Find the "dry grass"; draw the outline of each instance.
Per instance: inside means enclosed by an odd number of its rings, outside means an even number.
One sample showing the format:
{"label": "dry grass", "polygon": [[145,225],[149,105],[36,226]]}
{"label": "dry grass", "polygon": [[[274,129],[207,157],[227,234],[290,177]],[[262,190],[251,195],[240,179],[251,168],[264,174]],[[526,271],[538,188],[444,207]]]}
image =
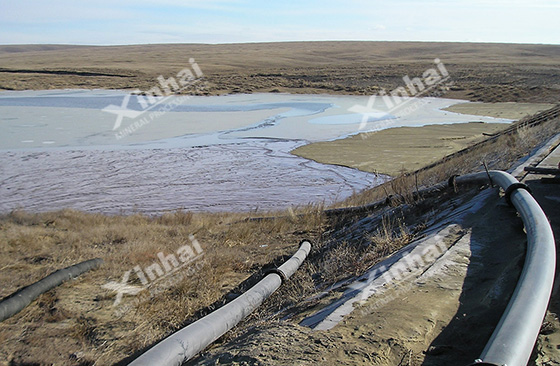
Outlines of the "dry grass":
{"label": "dry grass", "polygon": [[[0,239],[3,243],[0,264],[3,297],[57,269],[93,257],[105,258],[105,263],[101,268],[46,293],[26,309],[0,325],[4,335],[3,358],[16,364],[37,361],[35,354],[42,347],[45,364],[57,362],[72,364],[78,358],[84,364],[97,359],[98,364],[112,363],[176,330],[192,319],[223,303],[225,294],[232,291],[238,293],[259,278],[248,278],[268,266],[276,266],[295,249],[300,239],[307,238],[317,244],[314,260],[306,265],[276,296],[280,301],[270,301],[276,311],[293,305],[317,289],[316,273],[323,273],[320,283],[329,283],[364,270],[379,256],[374,254],[376,248],[384,250],[378,255],[387,255],[387,248],[383,245],[364,247],[355,252],[351,243],[345,243],[330,251],[319,255],[328,223],[320,207],[309,206],[298,210],[287,210],[283,217],[272,220],[246,220],[247,214],[221,214],[209,215],[178,212],[156,217],[139,215],[111,217],[68,210],[39,214],[16,211],[0,217]],[[143,268],[158,261],[157,253],[171,254],[187,242],[192,233],[204,247],[204,257],[197,265],[197,270],[172,285],[161,285],[156,296],[150,297],[146,291],[136,297],[125,297],[123,306],[133,305],[127,313],[116,315],[111,306],[115,294],[100,287],[109,281],[120,282],[124,272],[138,265]],[[41,339],[55,333],[61,341],[56,350],[42,344]],[[387,226],[373,237],[386,236],[384,240],[387,245],[393,240]],[[268,319],[272,308],[268,305],[252,319]]]}
{"label": "dry grass", "polygon": [[[342,213],[329,219],[319,205],[284,211],[275,219],[246,220],[253,215],[241,214],[194,214],[186,212],[169,213],[158,217],[140,215],[124,216],[107,216],[66,210],[39,214],[16,211],[0,217],[0,296],[4,296],[47,275],[55,270],[95,256],[106,260],[103,266],[44,294],[20,313],[0,324],[1,358],[12,364],[103,365],[114,363],[149,345],[227,301],[227,294],[238,294],[259,279],[264,269],[278,265],[294,252],[302,239],[309,239],[315,244],[312,253],[300,271],[252,316],[249,322],[236,329],[239,333],[255,322],[275,321],[274,314],[301,306],[302,300],[341,280],[357,275],[411,241],[421,224],[416,218],[416,212],[427,212],[440,202],[424,203],[413,196],[420,188],[447,179],[450,175],[478,171],[485,161],[491,169],[504,169],[560,129],[559,119],[532,128],[519,130],[514,134],[502,137],[467,154],[420,172],[403,174],[387,184],[352,197],[344,205],[364,204],[393,195],[398,198],[393,204],[408,203],[406,212],[389,208],[364,214]],[[151,298],[146,290],[136,297],[125,296],[122,306],[130,305],[130,310],[117,315],[112,305],[116,294],[101,287],[109,281],[120,282],[124,273],[136,266],[144,268],[159,261],[158,253],[171,254],[190,242],[192,234],[204,248],[204,257],[185,270],[179,282],[154,284],[150,289],[158,293]],[[352,227],[360,219],[370,220],[362,231],[360,226]],[[348,240],[348,228],[359,236]],[[44,342],[56,335],[56,342]]]}
{"label": "dry grass", "polygon": [[215,45],[191,44],[144,45],[95,47],[89,46],[0,46],[0,89],[13,90],[38,89],[88,88],[136,89],[147,90],[153,87],[158,76],[172,77],[187,65],[190,57],[195,58],[206,76],[208,94],[268,92],[360,94],[365,95],[377,94],[381,88],[392,90],[403,84],[402,76],[420,76],[438,57],[446,64],[455,85],[445,97],[491,102],[545,102],[558,103],[558,86],[560,82],[557,66],[560,47],[551,45],[491,44],[408,42],[283,42]]}
{"label": "dry grass", "polygon": [[[276,265],[288,253],[293,252],[303,236],[316,241],[326,221],[317,207],[301,208],[297,213],[278,220],[246,221],[247,214],[193,214],[185,212],[170,213],[156,218],[141,215],[123,216],[105,216],[68,210],[38,214],[16,211],[0,217],[0,280],[3,284],[0,295],[4,297],[21,287],[36,281],[55,270],[90,258],[101,257],[106,261],[103,266],[42,295],[33,304],[0,325],[3,342],[0,357],[15,364],[38,361],[36,356],[40,350],[43,364],[74,364],[76,354],[80,354],[80,362],[97,360],[98,364],[110,364],[148,345],[179,328],[200,311],[206,312],[224,302],[222,297],[263,267]],[[112,306],[116,294],[101,287],[109,281],[120,282],[125,271],[159,262],[158,253],[173,254],[182,246],[190,243],[190,235],[194,235],[205,251],[202,259],[165,281],[152,284],[149,289],[157,294],[151,296],[146,290],[135,297],[125,295],[122,306],[131,308],[120,315]],[[56,334],[60,343],[56,347],[42,344],[39,339]],[[140,285],[138,278],[132,273],[129,283]]]}

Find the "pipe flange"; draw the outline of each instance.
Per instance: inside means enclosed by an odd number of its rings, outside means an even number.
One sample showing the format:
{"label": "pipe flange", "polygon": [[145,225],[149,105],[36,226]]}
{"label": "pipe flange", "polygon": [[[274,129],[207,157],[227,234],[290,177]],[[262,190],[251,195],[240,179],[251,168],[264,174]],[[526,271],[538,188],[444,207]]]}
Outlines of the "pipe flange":
{"label": "pipe flange", "polygon": [[276,274],[280,276],[283,285],[288,279],[284,272],[278,268],[272,268],[274,269],[270,269],[265,272],[265,277],[270,274]]}
{"label": "pipe flange", "polygon": [[531,190],[526,184],[518,182],[519,183],[514,183],[509,186],[508,187],[505,191],[505,198],[508,205],[513,206],[512,202],[511,201],[511,196],[514,191],[518,189],[524,189],[531,194],[533,194]]}
{"label": "pipe flange", "polygon": [[460,175],[454,174],[448,180],[448,187],[451,188],[456,188],[456,178],[460,177],[458,176]]}
{"label": "pipe flange", "polygon": [[391,205],[393,201],[393,195],[388,195],[385,201],[385,205]]}

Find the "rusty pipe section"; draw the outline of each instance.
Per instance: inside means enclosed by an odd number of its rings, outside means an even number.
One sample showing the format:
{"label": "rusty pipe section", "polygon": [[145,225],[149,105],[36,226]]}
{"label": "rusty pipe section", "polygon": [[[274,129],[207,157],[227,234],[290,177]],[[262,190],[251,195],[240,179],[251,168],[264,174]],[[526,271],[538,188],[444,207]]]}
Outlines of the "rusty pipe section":
{"label": "rusty pipe section", "polygon": [[287,261],[275,270],[271,271],[258,283],[239,297],[217,310],[173,334],[160,342],[129,364],[129,366],[178,366],[193,357],[237,324],[254,310],[267,298],[279,288],[283,281],[289,279],[301,265],[308,255],[311,249],[311,243],[303,240],[298,251]]}

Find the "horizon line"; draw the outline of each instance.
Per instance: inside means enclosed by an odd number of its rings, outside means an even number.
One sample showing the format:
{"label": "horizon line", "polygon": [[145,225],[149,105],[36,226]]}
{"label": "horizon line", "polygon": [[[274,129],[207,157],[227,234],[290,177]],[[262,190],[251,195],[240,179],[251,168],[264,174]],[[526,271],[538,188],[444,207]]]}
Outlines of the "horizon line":
{"label": "horizon line", "polygon": [[522,42],[488,41],[450,41],[428,40],[283,40],[279,41],[249,41],[212,43],[206,42],[178,42],[144,43],[103,44],[73,43],[0,43],[0,46],[62,46],[85,47],[111,47],[132,46],[165,45],[225,45],[248,44],[260,44],[283,43],[331,43],[335,42],[344,43],[443,43],[482,44],[524,45],[560,46],[560,43],[544,43]]}

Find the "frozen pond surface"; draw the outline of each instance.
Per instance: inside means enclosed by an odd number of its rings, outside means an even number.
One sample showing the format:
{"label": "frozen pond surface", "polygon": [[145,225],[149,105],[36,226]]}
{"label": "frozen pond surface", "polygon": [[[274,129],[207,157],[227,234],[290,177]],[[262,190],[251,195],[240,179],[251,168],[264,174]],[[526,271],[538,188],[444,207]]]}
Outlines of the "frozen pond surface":
{"label": "frozen pond surface", "polygon": [[[146,99],[130,96],[125,104],[125,94],[117,91],[32,91],[0,93],[0,213],[20,208],[32,211],[49,211],[68,207],[88,211],[114,214],[137,212],[152,214],[178,209],[194,211],[228,211],[271,210],[312,203],[330,203],[347,197],[354,192],[377,184],[386,178],[348,168],[320,164],[291,155],[289,151],[307,142],[330,140],[357,133],[390,127],[474,121],[509,122],[490,118],[466,116],[438,110],[459,101],[425,98],[414,112],[400,115],[396,112],[386,113],[381,99],[372,106],[377,110],[366,117],[352,112],[354,106],[367,106],[368,97],[268,94],[222,96],[218,97],[175,97],[156,101],[149,109],[145,109]],[[102,111],[109,106],[115,110],[125,107],[128,114],[117,124],[117,112]]]}

